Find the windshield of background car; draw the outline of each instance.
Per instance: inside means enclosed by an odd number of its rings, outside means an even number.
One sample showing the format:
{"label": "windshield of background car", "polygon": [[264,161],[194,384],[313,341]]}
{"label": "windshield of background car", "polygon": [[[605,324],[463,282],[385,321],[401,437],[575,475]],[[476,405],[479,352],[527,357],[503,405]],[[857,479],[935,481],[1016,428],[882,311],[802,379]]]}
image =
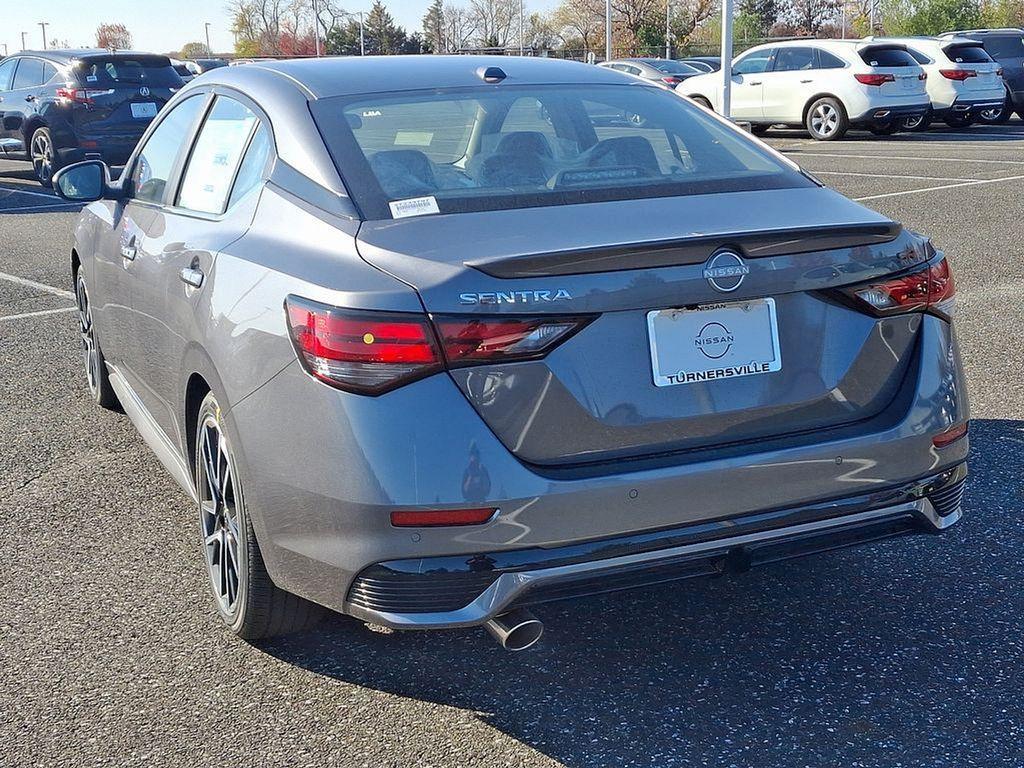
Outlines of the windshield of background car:
{"label": "windshield of background car", "polygon": [[181,87],[182,81],[167,58],[157,56],[119,57],[91,57],[81,60],[75,68],[80,83],[91,88],[111,87],[121,85],[159,87]]}
{"label": "windshield of background car", "polygon": [[995,59],[1019,58],[1024,57],[1024,38],[1019,35],[988,35],[983,37],[983,44],[986,51]]}
{"label": "windshield of background car", "polygon": [[665,90],[642,85],[578,85],[488,86],[433,91],[361,95],[316,100],[310,107],[335,162],[365,219],[390,218],[407,210],[448,213],[763,189],[813,186],[800,172],[696,106]]}

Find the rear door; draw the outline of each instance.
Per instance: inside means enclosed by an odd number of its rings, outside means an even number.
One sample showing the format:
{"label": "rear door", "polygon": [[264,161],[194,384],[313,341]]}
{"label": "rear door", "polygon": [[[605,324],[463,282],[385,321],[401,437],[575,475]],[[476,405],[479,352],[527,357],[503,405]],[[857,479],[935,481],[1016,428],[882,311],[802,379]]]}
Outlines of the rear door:
{"label": "rear door", "polygon": [[879,94],[895,103],[904,101],[910,105],[924,100],[926,96],[926,81],[923,75],[923,70],[911,54],[902,46],[875,45],[862,48],[859,53],[862,59],[877,74],[888,75],[890,79],[878,87]]}
{"label": "rear door", "polygon": [[809,46],[779,47],[775,56],[772,70],[764,74],[763,109],[763,118],[782,122],[800,122],[802,118],[802,109],[814,92],[816,71],[816,50]]}
{"label": "rear door", "polygon": [[943,52],[950,62],[975,73],[975,77],[968,77],[959,84],[958,92],[964,98],[989,98],[1003,89],[1002,79],[998,73],[1000,65],[989,56],[981,44],[965,43],[943,46]]}
{"label": "rear door", "polygon": [[762,49],[742,56],[733,66],[731,102],[731,116],[737,118],[760,119],[764,117],[763,107],[765,74],[771,67],[775,49]]}
{"label": "rear door", "polygon": [[209,109],[190,148],[186,146],[181,174],[173,177],[162,207],[143,224],[143,237],[132,269],[132,299],[139,354],[130,354],[133,370],[141,383],[139,391],[148,409],[167,435],[183,446],[182,436],[177,433],[183,395],[178,373],[190,342],[202,336],[201,318],[197,316],[218,252],[244,233],[252,221],[257,196],[249,194],[261,183],[272,145],[269,130],[251,108],[232,98],[218,94]]}

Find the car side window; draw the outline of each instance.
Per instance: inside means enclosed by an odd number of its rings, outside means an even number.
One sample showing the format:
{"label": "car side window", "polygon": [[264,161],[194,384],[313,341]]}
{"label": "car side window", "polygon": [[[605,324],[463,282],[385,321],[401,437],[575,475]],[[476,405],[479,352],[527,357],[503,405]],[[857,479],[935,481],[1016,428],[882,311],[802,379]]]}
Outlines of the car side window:
{"label": "car side window", "polygon": [[846,66],[843,60],[832,54],[821,49],[816,49],[817,59],[817,68],[822,69],[840,69]]}
{"label": "car side window", "polygon": [[235,175],[250,137],[259,120],[252,111],[236,100],[222,96],[217,96],[200,129],[185,167],[176,206],[203,213],[218,214],[224,212]]}
{"label": "car side window", "polygon": [[195,96],[182,101],[169,112],[152,133],[137,156],[131,175],[132,198],[141,201],[159,203],[163,201],[166,185],[174,168],[175,162],[205,102],[204,96]]}
{"label": "car side window", "polygon": [[55,66],[47,62],[43,62],[42,84],[48,83],[57,76],[58,72]]}
{"label": "car side window", "polygon": [[771,60],[773,49],[767,49],[754,52],[741,59],[733,65],[733,70],[735,74],[751,74],[762,73],[766,71]]}
{"label": "car side window", "polygon": [[11,88],[11,83],[16,65],[19,59],[13,58],[9,58],[0,62],[0,92],[10,90]]}
{"label": "car side window", "polygon": [[263,176],[271,151],[271,142],[268,130],[261,122],[257,127],[237,173],[228,204],[229,209],[263,180]]}
{"label": "car side window", "polygon": [[13,90],[36,87],[43,84],[43,61],[33,58],[22,58],[20,62],[15,74],[13,86]]}
{"label": "car side window", "polygon": [[809,70],[815,68],[815,57],[813,48],[805,47],[787,47],[778,49],[774,64],[773,72]]}

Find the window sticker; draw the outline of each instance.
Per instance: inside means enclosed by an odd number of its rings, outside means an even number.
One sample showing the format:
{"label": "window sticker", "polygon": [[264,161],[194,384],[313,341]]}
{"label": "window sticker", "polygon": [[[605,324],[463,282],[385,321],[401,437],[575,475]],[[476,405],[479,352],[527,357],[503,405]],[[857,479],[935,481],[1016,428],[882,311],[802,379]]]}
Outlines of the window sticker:
{"label": "window sticker", "polygon": [[431,145],[433,136],[433,132],[419,131],[408,131],[400,130],[395,133],[394,146],[420,146],[427,147]]}
{"label": "window sticker", "polygon": [[389,202],[390,209],[394,219],[400,218],[439,213],[439,209],[434,195],[425,197],[407,199]]}

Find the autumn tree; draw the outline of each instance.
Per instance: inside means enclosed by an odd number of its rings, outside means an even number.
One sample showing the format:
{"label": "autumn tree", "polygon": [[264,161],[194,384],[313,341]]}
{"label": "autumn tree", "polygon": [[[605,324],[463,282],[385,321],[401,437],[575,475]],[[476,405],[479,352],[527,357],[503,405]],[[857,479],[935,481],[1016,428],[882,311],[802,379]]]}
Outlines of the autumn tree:
{"label": "autumn tree", "polygon": [[132,46],[132,37],[126,26],[121,23],[101,23],[96,30],[96,47],[106,49],[130,49]]}
{"label": "autumn tree", "polygon": [[202,58],[208,58],[212,56],[212,53],[204,42],[189,42],[183,46],[179,54],[179,58],[187,60]]}
{"label": "autumn tree", "polygon": [[599,46],[604,36],[604,5],[602,0],[563,0],[552,13],[550,20],[552,26],[565,46],[575,46],[578,40],[582,45],[582,49],[586,52]]}

